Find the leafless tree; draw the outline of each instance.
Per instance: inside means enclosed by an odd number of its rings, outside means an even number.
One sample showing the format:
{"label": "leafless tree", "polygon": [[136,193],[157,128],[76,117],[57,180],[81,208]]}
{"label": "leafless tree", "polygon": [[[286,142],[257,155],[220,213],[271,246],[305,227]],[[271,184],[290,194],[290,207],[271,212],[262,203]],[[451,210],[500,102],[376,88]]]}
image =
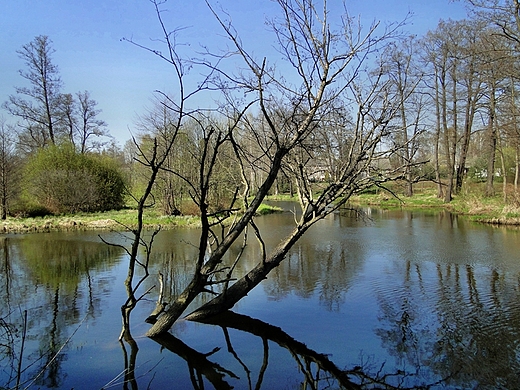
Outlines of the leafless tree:
{"label": "leafless tree", "polygon": [[423,41],[426,61],[431,69],[428,86],[432,91],[431,96],[434,103],[436,115],[435,156],[438,182],[440,178],[439,154],[444,154],[447,172],[446,185],[443,191],[439,188],[439,195],[444,192],[443,197],[446,202],[450,202],[454,193],[460,193],[466,172],[466,166],[469,150],[471,137],[475,131],[475,118],[482,105],[485,83],[481,69],[482,63],[482,36],[484,26],[476,21],[463,20],[461,21],[441,21],[436,30],[428,32]]}
{"label": "leafless tree", "polygon": [[31,149],[56,143],[57,129],[59,118],[59,108],[62,83],[58,68],[52,61],[52,55],[54,51],[51,40],[46,35],[36,36],[33,41],[23,46],[21,50],[17,52],[26,65],[26,70],[20,70],[20,75],[29,82],[30,87],[15,87],[16,95],[10,95],[4,106],[10,114],[20,119],[22,129],[21,140],[26,149]]}
{"label": "leafless tree", "polygon": [[96,107],[98,103],[93,99],[92,99],[89,91],[84,91],[76,93],[77,103],[77,119],[73,122],[75,130],[71,137],[71,141],[76,144],[80,153],[85,153],[93,149],[99,150],[106,144],[106,140],[110,137],[107,130],[107,123],[97,117],[102,111]]}
{"label": "leafless tree", "polygon": [[[123,309],[129,311],[138,300],[133,282],[135,264],[148,264],[137,260],[137,247],[142,244],[142,210],[160,171],[167,170],[183,180],[191,198],[199,210],[201,225],[195,269],[191,280],[185,288],[165,309],[161,304],[150,320],[154,323],[147,335],[153,337],[166,332],[200,294],[213,294],[215,298],[188,315],[187,319],[197,319],[229,309],[264,279],[284,258],[298,240],[309,228],[328,215],[346,204],[352,194],[374,185],[380,185],[401,175],[402,167],[392,170],[387,161],[402,145],[388,146],[389,124],[400,109],[381,69],[369,70],[367,65],[372,55],[394,37],[398,24],[379,31],[377,22],[365,30],[358,19],[350,17],[345,9],[339,20],[338,29],[333,28],[326,1],[322,10],[312,1],[277,0],[281,16],[269,21],[270,29],[274,32],[285,68],[283,77],[267,58],[257,59],[250,54],[225,14],[209,6],[234,50],[222,54],[206,53],[207,60],[190,61],[190,67],[201,66],[210,71],[191,94],[185,91],[186,63],[180,57],[176,40],[178,31],[168,32],[163,19],[164,3],[153,1],[164,35],[162,40],[167,49],[166,54],[159,50],[133,43],[159,56],[173,67],[179,85],[179,94],[175,100],[163,94],[163,105],[173,113],[175,118],[167,147],[160,150],[156,139],[148,151],[140,150],[140,162],[151,171],[145,195],[139,199],[138,229],[134,229],[135,240],[130,251],[130,266],[126,284],[129,298]],[[255,223],[256,212],[284,171],[295,183],[303,212],[295,222],[293,231],[274,248],[267,248]],[[176,152],[176,144],[183,127],[189,123],[195,126],[196,142],[191,153],[197,167],[196,175],[190,177],[177,167],[165,167],[166,155]],[[236,258],[229,260],[231,247],[250,245],[249,235],[254,235],[262,251],[256,266],[244,275],[234,275],[243,250],[239,249]],[[194,94],[205,90],[212,92],[218,91],[225,101],[216,111],[188,111],[187,102]],[[339,143],[328,142],[327,147],[334,157],[334,170],[316,183],[317,173],[331,167],[318,163],[323,156],[325,148],[319,143],[330,130],[341,131],[347,136]],[[221,161],[235,164],[240,179],[227,192],[225,197],[218,195],[217,177],[222,171]],[[223,65],[226,59],[239,60],[241,71],[236,74]],[[342,106],[346,116],[333,114]]]}
{"label": "leafless tree", "polygon": [[416,159],[419,148],[420,135],[424,133],[426,104],[424,95],[420,89],[423,81],[424,71],[420,69],[419,61],[417,61],[418,53],[418,43],[415,37],[411,36],[395,45],[389,45],[386,52],[381,58],[381,66],[390,82],[390,86],[399,100],[399,114],[396,119],[394,135],[396,144],[401,145],[401,153],[397,155],[397,163],[404,168],[405,196],[411,197],[413,193],[413,184],[421,179],[420,175],[414,173],[414,166],[422,163]]}

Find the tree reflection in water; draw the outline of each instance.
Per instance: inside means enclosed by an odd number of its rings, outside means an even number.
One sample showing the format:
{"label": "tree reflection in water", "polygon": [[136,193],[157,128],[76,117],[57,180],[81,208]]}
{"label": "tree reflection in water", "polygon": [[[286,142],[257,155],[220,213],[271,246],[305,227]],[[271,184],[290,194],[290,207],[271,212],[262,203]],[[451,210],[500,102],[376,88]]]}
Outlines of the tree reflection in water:
{"label": "tree reflection in water", "polygon": [[[414,264],[408,261],[405,266],[404,279],[394,281],[393,294],[378,290],[380,313],[380,324],[376,332],[389,352],[402,367],[414,367],[426,377],[433,376],[446,378],[446,385],[462,388],[475,387],[486,389],[505,388],[520,388],[520,363],[518,359],[518,341],[520,337],[520,324],[519,311],[515,309],[520,301],[519,287],[511,289],[511,284],[505,282],[505,275],[494,268],[487,270],[487,276],[479,275],[479,286],[473,266],[466,264],[434,264],[435,270],[428,264]],[[435,281],[425,282],[422,274],[436,273]]]}
{"label": "tree reflection in water", "polygon": [[[71,338],[87,318],[96,318],[102,310],[100,297],[105,289],[105,280],[94,280],[90,272],[112,265],[120,252],[97,241],[69,239],[64,234],[36,234],[12,238],[8,236],[1,238],[0,251],[2,262],[0,269],[0,298],[3,303],[0,307],[0,361],[2,368],[3,388],[38,386],[49,388],[60,388],[66,375],[61,366],[66,359],[66,347]],[[24,321],[24,311],[28,315]]]}
{"label": "tree reflection in water", "polygon": [[[64,242],[68,235],[6,236],[0,240],[0,347],[1,387],[15,388],[24,325],[23,310],[28,310],[26,343],[22,361],[20,389],[35,379],[34,387],[89,388],[167,388],[172,384],[181,388],[334,388],[463,388],[496,389],[520,388],[519,342],[520,338],[520,268],[517,257],[520,235],[507,233],[507,242],[497,231],[478,226],[472,231],[460,221],[443,220],[444,228],[419,215],[408,220],[390,219],[384,232],[379,225],[340,229],[337,224],[345,220],[332,218],[324,222],[307,243],[305,239],[272,276],[236,310],[281,326],[284,330],[251,318],[230,313],[201,325],[182,320],[173,330],[175,336],[167,336],[158,344],[142,336],[148,326],[143,323],[155,304],[155,295],[138,307],[132,324],[136,339],[123,339],[121,345],[116,342],[120,327],[119,306],[122,300],[121,273],[126,264],[113,265],[120,251],[82,236],[71,240],[70,259]],[[165,296],[175,295],[186,282],[185,273],[192,272],[190,245],[185,236],[173,240],[169,232],[158,246],[151,264],[153,276],[143,286],[144,292],[157,285],[156,272],[163,271],[165,278]],[[175,252],[166,242],[188,242],[183,252]]]}
{"label": "tree reflection in water", "polygon": [[[226,312],[200,322],[207,324],[222,327],[228,352],[238,361],[246,376],[249,389],[262,389],[262,382],[268,366],[269,358],[269,342],[275,343],[288,351],[296,363],[302,377],[299,387],[305,389],[339,388],[344,389],[411,389],[428,388],[439,383],[428,385],[407,387],[401,384],[392,384],[395,376],[404,377],[412,375],[398,372],[391,374],[383,374],[377,371],[372,373],[368,372],[366,367],[356,366],[349,370],[341,369],[325,354],[319,353],[309,348],[303,343],[293,338],[280,328],[250,317],[232,312]],[[210,361],[209,357],[221,349],[217,347],[208,353],[201,353],[190,347],[169,332],[153,339],[163,347],[179,356],[187,362],[191,380],[194,389],[204,389],[204,383],[203,376],[216,389],[232,389],[232,379],[240,379],[240,375],[225,368],[217,363]],[[263,360],[256,381],[252,377],[252,371],[234,350],[228,329],[233,329],[248,333],[261,339],[263,347]]]}

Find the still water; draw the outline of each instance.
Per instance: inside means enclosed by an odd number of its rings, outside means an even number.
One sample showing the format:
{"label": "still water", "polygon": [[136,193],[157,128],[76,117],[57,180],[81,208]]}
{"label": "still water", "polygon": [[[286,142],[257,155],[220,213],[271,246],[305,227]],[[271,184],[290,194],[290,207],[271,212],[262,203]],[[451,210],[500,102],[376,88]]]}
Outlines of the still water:
{"label": "still water", "polygon": [[[354,383],[383,383],[411,388],[430,384],[434,388],[520,389],[520,234],[518,230],[479,225],[444,212],[387,211],[368,209],[363,219],[350,214],[332,216],[314,226],[276,271],[233,309],[236,314],[205,324],[180,321],[161,344],[143,336],[149,327],[144,321],[155,305],[153,293],[146,297],[132,314],[132,331],[138,347],[117,342],[121,328],[120,305],[126,300],[123,282],[126,276],[127,256],[120,248],[103,244],[97,234],[109,242],[125,244],[125,236],[118,233],[57,233],[0,236],[0,388],[20,388],[99,389],[103,388],[176,389],[203,388],[267,389],[336,388]],[[154,245],[152,275],[160,271],[166,276],[166,295],[173,295],[186,285],[196,251],[197,230],[179,229],[160,233]],[[289,230],[294,217],[289,213],[261,216],[257,223],[272,246]],[[251,241],[242,270],[252,267],[260,251]],[[153,275],[146,281],[143,292],[158,282]],[[135,370],[125,378],[125,368],[135,363]]]}

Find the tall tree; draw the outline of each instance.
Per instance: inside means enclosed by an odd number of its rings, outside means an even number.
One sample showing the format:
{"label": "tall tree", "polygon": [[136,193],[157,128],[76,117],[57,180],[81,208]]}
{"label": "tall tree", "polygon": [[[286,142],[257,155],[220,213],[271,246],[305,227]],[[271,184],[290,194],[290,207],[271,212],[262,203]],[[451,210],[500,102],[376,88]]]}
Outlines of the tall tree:
{"label": "tall tree", "polygon": [[85,153],[92,149],[99,149],[105,144],[102,137],[108,138],[107,123],[97,117],[101,112],[101,110],[97,108],[97,102],[91,97],[90,92],[85,90],[76,94],[77,99],[76,104],[76,110],[77,118],[74,122],[74,127],[75,131],[71,139],[71,140],[76,146],[80,153]]}
{"label": "tall tree", "polygon": [[399,114],[397,118],[393,135],[397,144],[401,145],[398,164],[403,167],[403,177],[405,184],[405,196],[411,197],[413,193],[413,185],[416,180],[413,173],[414,167],[417,163],[416,157],[419,147],[418,143],[419,139],[418,135],[423,132],[424,123],[425,99],[419,90],[423,77],[423,72],[419,67],[419,62],[415,60],[418,43],[413,35],[395,45],[389,45],[387,52],[381,57],[382,67],[390,81],[390,87],[394,90],[399,103]]}
{"label": "tall tree", "polygon": [[[474,120],[483,98],[484,80],[481,69],[482,24],[471,20],[441,21],[436,30],[428,32],[423,41],[425,49],[425,58],[431,69],[431,75],[428,84],[431,91],[430,95],[435,105],[436,129],[436,147],[437,153],[443,153],[445,157],[446,177],[443,197],[446,202],[450,202],[454,193],[460,193],[466,172],[466,163],[469,151],[471,137],[474,131]],[[436,165],[439,173],[440,165]],[[437,180],[441,175],[437,173]]]}
{"label": "tall tree", "polygon": [[468,156],[471,137],[473,133],[473,124],[481,101],[483,97],[484,80],[479,68],[481,63],[481,32],[484,28],[483,24],[478,21],[467,21],[459,24],[459,28],[462,32],[462,39],[459,56],[461,58],[460,75],[460,83],[463,88],[463,100],[464,108],[463,115],[464,121],[460,143],[458,163],[456,169],[456,179],[455,192],[460,193],[466,173],[466,163]]}
{"label": "tall tree", "polygon": [[26,69],[18,72],[28,82],[30,86],[16,87],[16,95],[10,95],[8,101],[3,104],[8,112],[21,120],[20,125],[22,129],[20,136],[20,141],[25,150],[28,151],[56,143],[58,124],[60,120],[59,111],[62,83],[58,68],[52,61],[52,55],[54,51],[51,40],[45,35],[36,36],[30,43],[23,46],[17,53],[24,62]]}
{"label": "tall tree", "polygon": [[457,106],[457,70],[458,60],[453,54],[456,50],[455,46],[457,41],[456,37],[458,33],[453,22],[449,21],[447,22],[441,21],[438,27],[435,31],[429,32],[426,37],[426,46],[428,51],[426,57],[433,68],[435,92],[434,94],[435,100],[438,135],[436,139],[439,143],[437,150],[443,149],[447,174],[446,183],[444,191],[444,199],[446,203],[452,200],[454,185],[455,163],[455,159],[457,144],[458,117]]}
{"label": "tall tree", "polygon": [[5,123],[4,119],[0,118],[0,219],[6,219],[9,209],[10,203],[17,193],[19,180],[18,173],[18,169],[19,163],[18,158],[15,153],[15,135],[13,127]]}

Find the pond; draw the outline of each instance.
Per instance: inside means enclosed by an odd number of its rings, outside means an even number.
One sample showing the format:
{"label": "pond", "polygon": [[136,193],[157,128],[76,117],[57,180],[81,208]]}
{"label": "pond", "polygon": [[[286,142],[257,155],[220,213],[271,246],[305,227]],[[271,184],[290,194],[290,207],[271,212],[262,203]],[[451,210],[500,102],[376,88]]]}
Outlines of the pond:
{"label": "pond", "polygon": [[[144,321],[155,305],[153,292],[143,299],[132,314],[132,331],[137,345],[118,342],[121,326],[120,308],[126,298],[123,284],[127,269],[127,254],[119,248],[102,243],[98,235],[111,242],[125,244],[125,235],[113,232],[88,232],[9,235],[0,237],[0,388],[108,389],[112,388],[171,389],[208,388],[262,389],[341,388],[376,380],[369,388],[377,388],[382,383],[403,387],[505,389],[520,388],[520,234],[518,230],[476,224],[445,212],[393,211],[366,209],[363,217],[350,213],[333,214],[312,228],[277,270],[233,308],[234,312],[205,324],[180,320],[160,343],[144,336],[150,325]],[[196,251],[197,229],[180,229],[159,232],[153,251],[151,277],[146,280],[143,292],[158,283],[155,276],[160,270],[165,276],[166,296],[174,295],[187,284]],[[269,245],[274,245],[290,228],[294,216],[290,212],[259,217],[257,222]],[[242,267],[248,270],[259,256],[259,247],[250,243]]]}

